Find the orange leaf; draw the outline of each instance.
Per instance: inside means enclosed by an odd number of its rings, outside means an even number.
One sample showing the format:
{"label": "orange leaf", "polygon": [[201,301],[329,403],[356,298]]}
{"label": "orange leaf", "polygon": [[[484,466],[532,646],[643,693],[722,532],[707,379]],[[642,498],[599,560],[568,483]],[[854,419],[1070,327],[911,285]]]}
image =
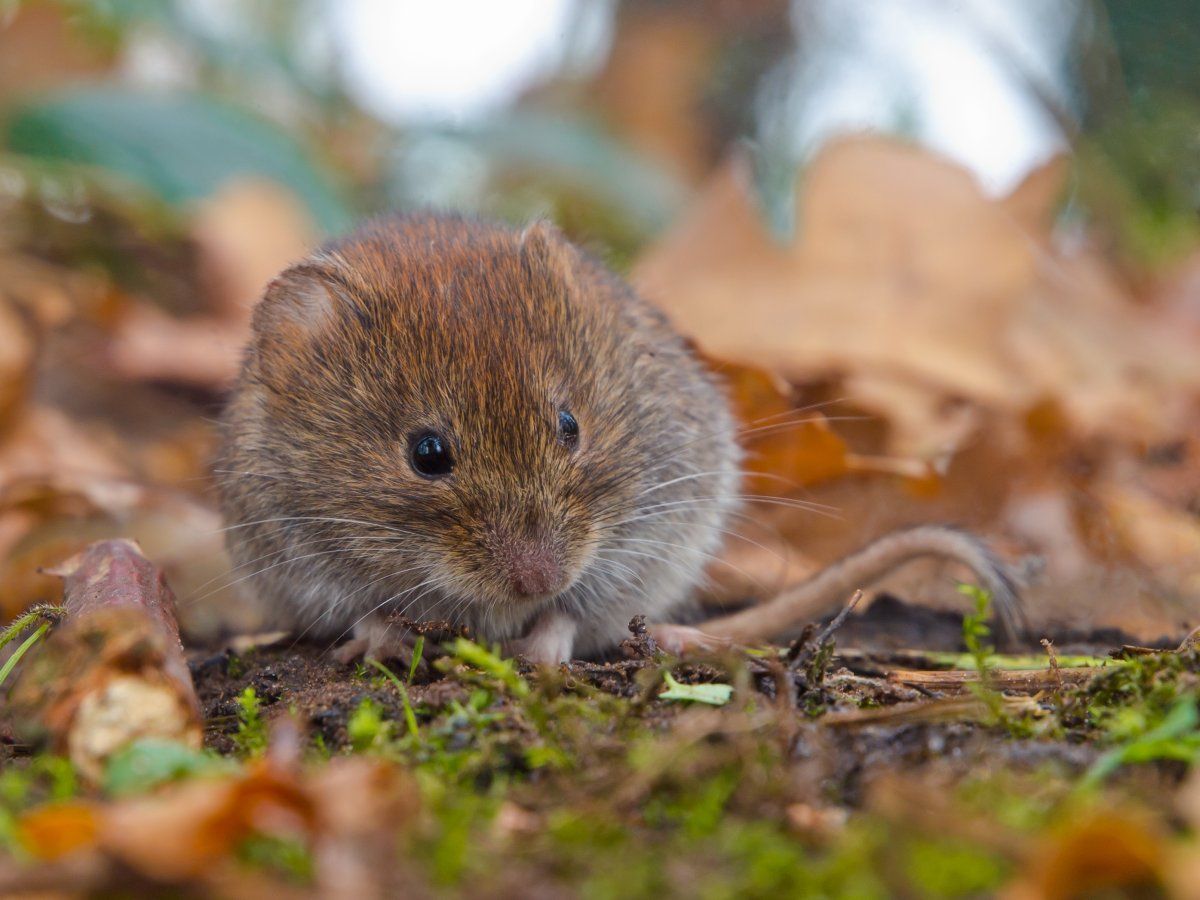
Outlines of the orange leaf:
{"label": "orange leaf", "polygon": [[39,859],[56,860],[77,850],[95,845],[98,834],[98,824],[95,812],[91,806],[76,802],[66,802],[41,806],[22,815],[18,823],[19,839],[28,852]]}

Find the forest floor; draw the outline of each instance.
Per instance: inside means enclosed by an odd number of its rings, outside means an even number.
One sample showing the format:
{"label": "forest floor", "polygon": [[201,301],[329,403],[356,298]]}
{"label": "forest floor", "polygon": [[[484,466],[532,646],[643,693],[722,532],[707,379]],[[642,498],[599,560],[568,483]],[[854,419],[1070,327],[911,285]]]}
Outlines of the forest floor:
{"label": "forest floor", "polygon": [[[1076,896],[1080,886],[1149,896],[1186,883],[1200,856],[1188,829],[1200,814],[1200,792],[1185,771],[1197,751],[1194,693],[1200,659],[1191,648],[1150,653],[1113,634],[1062,636],[1051,666],[1045,651],[1025,657],[993,654],[983,616],[927,612],[885,597],[828,634],[814,629],[787,649],[740,651],[688,662],[665,657],[636,626],[617,660],[541,670],[507,661],[443,627],[430,628],[415,663],[340,664],[325,647],[290,640],[188,654],[205,722],[203,752],[145,741],[110,759],[100,790],[80,788],[68,765],[10,744],[0,784],[0,833],[19,862],[0,872],[5,889],[192,891],[247,897],[257,892],[550,897],[751,896]],[[870,652],[871,633],[917,628],[937,650]],[[95,836],[113,821],[154,851]]]}

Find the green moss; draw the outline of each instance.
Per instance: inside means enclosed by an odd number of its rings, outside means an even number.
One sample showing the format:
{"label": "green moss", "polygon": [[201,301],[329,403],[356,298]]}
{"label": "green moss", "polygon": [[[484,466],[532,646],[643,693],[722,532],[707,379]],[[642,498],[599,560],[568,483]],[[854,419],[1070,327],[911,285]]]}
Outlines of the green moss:
{"label": "green moss", "polygon": [[1003,882],[1009,870],[1008,865],[982,848],[965,842],[951,839],[932,840],[920,839],[909,842],[905,848],[904,869],[916,895],[931,898],[949,898],[983,896],[993,893]]}
{"label": "green moss", "polygon": [[1061,715],[1067,726],[1081,726],[1100,733],[1102,738],[1114,742],[1128,740],[1143,734],[1161,724],[1182,696],[1195,694],[1200,688],[1200,681],[1197,677],[1200,665],[1196,652],[1182,653],[1167,652],[1133,657],[1120,666],[1101,672],[1085,686],[1069,695],[1063,704]]}
{"label": "green moss", "polygon": [[79,793],[79,784],[72,766],[66,758],[50,754],[41,754],[16,764],[9,763],[0,773],[0,850],[21,858],[25,852],[16,835],[17,817],[21,812],[43,803],[69,800]]}
{"label": "green moss", "polygon": [[268,741],[268,731],[266,723],[261,714],[261,702],[253,687],[247,686],[237,698],[238,716],[238,723],[233,742],[238,754],[244,757],[258,756],[265,752]]}
{"label": "green moss", "polygon": [[362,699],[347,721],[347,734],[354,752],[382,751],[392,739],[392,725],[384,719],[382,708],[369,697]]}
{"label": "green moss", "polygon": [[281,876],[287,881],[301,885],[311,884],[313,876],[313,860],[308,848],[304,842],[294,838],[257,834],[242,840],[235,850],[235,856],[242,864],[255,869],[262,869]]}

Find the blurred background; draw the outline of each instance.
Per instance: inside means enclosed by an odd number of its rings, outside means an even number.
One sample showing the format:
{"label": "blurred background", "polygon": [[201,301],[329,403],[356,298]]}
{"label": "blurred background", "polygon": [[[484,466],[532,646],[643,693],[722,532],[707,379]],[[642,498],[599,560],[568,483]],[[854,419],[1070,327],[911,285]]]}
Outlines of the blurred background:
{"label": "blurred background", "polygon": [[[547,216],[658,302],[726,379],[745,422],[814,404],[804,425],[748,436],[751,495],[792,495],[829,505],[829,515],[802,514],[754,499],[713,578],[712,605],[765,595],[892,526],[926,520],[961,522],[989,536],[1012,559],[1024,560],[1035,623],[1060,639],[1115,628],[1143,640],[1183,634],[1200,616],[1200,11],[1182,0],[741,0],[444,0],[435,4],[400,0],[0,0],[0,619],[58,590],[38,569],[103,534],[133,535],[169,572],[193,636],[256,627],[221,547],[208,470],[221,400],[235,371],[251,307],[269,278],[320,240],[377,211],[437,206],[523,222]],[[954,603],[949,575],[917,568],[888,586],[904,599]]]}

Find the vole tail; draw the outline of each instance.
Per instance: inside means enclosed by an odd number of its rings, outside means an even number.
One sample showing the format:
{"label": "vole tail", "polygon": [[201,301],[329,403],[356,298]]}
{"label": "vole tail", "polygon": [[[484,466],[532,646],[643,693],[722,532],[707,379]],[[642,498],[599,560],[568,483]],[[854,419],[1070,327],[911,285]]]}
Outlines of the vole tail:
{"label": "vole tail", "polygon": [[1008,569],[979,538],[964,530],[944,525],[921,525],[890,533],[821,570],[806,581],[785,589],[773,599],[731,615],[710,620],[698,626],[704,633],[741,642],[763,641],[779,635],[798,625],[826,615],[848,600],[854,590],[866,587],[911,560],[926,557],[942,558],[959,563],[970,569],[982,587],[990,593],[1003,640],[1011,644],[1021,643],[1030,633],[1015,580]]}

